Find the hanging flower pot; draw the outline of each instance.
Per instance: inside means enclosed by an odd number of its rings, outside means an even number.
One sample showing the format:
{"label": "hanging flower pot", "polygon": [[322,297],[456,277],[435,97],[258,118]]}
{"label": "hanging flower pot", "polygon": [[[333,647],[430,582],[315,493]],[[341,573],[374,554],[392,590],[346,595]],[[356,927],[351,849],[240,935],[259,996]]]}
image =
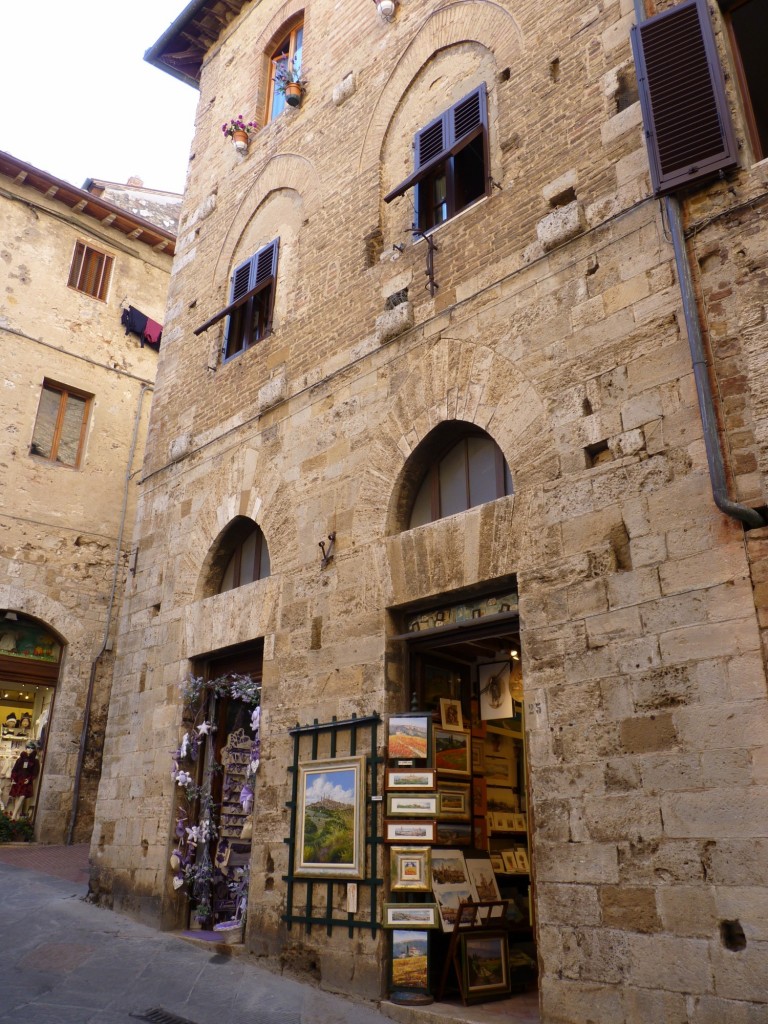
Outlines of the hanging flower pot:
{"label": "hanging flower pot", "polygon": [[235,130],[232,135],[233,142],[235,149],[241,152],[245,151],[248,147],[249,137],[246,131],[242,130]]}
{"label": "hanging flower pot", "polygon": [[237,118],[230,119],[230,122],[222,125],[222,132],[225,137],[232,138],[235,149],[239,152],[245,152],[248,147],[250,136],[258,130],[258,126],[256,122],[245,122],[242,115]]}
{"label": "hanging flower pot", "polygon": [[287,104],[295,107],[299,105],[301,101],[302,88],[300,82],[287,82],[285,88],[285,98]]}

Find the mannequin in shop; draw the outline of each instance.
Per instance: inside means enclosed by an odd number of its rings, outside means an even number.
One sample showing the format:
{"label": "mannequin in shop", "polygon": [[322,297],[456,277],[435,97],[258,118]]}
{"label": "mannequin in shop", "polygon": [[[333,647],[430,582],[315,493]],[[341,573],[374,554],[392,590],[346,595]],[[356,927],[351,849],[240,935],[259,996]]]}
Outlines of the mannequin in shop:
{"label": "mannequin in shop", "polygon": [[9,795],[9,800],[15,800],[10,820],[17,820],[21,818],[26,800],[32,796],[34,783],[40,771],[40,766],[37,756],[37,744],[31,740],[26,746],[24,751],[15,762],[11,774],[12,784]]}

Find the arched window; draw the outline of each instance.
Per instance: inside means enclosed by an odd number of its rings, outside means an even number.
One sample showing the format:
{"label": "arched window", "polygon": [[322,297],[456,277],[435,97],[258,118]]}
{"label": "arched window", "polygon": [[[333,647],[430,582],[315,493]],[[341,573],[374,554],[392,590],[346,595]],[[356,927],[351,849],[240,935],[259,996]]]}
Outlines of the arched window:
{"label": "arched window", "polygon": [[301,69],[303,36],[303,19],[295,23],[269,55],[270,63],[270,77],[267,108],[266,113],[266,122],[273,120],[282,113],[286,105],[285,93],[275,84],[280,72],[284,72],[290,67],[298,75]]}
{"label": "arched window", "polygon": [[264,579],[270,575],[270,558],[266,540],[260,528],[250,520],[244,520],[238,531],[239,535],[236,539],[236,543],[223,574],[219,589],[220,593],[245,585],[259,579]]}
{"label": "arched window", "polygon": [[477,432],[468,434],[442,451],[430,466],[422,480],[411,508],[409,525],[411,529],[513,493],[513,485],[509,467],[498,445],[485,433]]}

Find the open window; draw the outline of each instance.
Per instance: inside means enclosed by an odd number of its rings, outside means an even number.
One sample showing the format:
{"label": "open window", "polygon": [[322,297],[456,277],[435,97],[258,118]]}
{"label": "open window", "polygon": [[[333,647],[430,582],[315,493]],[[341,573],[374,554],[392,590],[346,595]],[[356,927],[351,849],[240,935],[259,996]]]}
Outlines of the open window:
{"label": "open window", "polygon": [[289,67],[298,75],[301,69],[303,41],[303,21],[299,21],[290,29],[275,48],[269,53],[270,67],[270,76],[268,98],[265,123],[275,119],[284,111],[286,104],[286,97],[279,87],[279,78]]}
{"label": "open window", "polygon": [[657,196],[697,182],[737,163],[737,151],[713,32],[705,0],[687,0],[634,27],[631,35],[653,187]]}
{"label": "open window", "polygon": [[258,580],[267,578],[271,572],[270,558],[266,539],[258,525],[247,519],[234,522],[228,541],[235,544],[224,571],[219,589],[220,594]]}
{"label": "open window", "polygon": [[236,267],[232,275],[230,287],[230,301],[226,306],[193,332],[198,335],[207,330],[225,317],[229,317],[223,344],[223,359],[227,360],[242,352],[271,333],[279,246],[279,237],[262,248],[251,257]]}
{"label": "open window", "polygon": [[413,173],[383,198],[388,203],[412,188],[416,189],[415,204],[416,210],[415,227],[423,232],[446,221],[489,193],[489,167],[486,88],[483,84],[416,133],[414,141],[415,165]]}
{"label": "open window", "polygon": [[765,45],[768,38],[768,4],[763,0],[720,0],[720,5],[725,17],[732,46],[750,140],[757,160],[768,159],[768,65],[765,58]]}
{"label": "open window", "polygon": [[29,454],[69,467],[78,468],[82,459],[89,413],[93,396],[81,391],[47,380],[43,385]]}

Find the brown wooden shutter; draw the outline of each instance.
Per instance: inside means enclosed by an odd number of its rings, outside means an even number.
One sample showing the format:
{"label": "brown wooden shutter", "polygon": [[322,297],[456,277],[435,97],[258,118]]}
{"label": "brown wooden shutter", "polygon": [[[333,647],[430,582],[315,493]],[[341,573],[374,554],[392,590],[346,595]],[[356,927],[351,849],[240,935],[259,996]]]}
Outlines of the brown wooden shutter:
{"label": "brown wooden shutter", "polygon": [[631,36],[638,77],[638,84],[654,192],[659,195],[698,181],[737,163],[737,152],[712,28],[704,0],[687,0],[633,28]]}

